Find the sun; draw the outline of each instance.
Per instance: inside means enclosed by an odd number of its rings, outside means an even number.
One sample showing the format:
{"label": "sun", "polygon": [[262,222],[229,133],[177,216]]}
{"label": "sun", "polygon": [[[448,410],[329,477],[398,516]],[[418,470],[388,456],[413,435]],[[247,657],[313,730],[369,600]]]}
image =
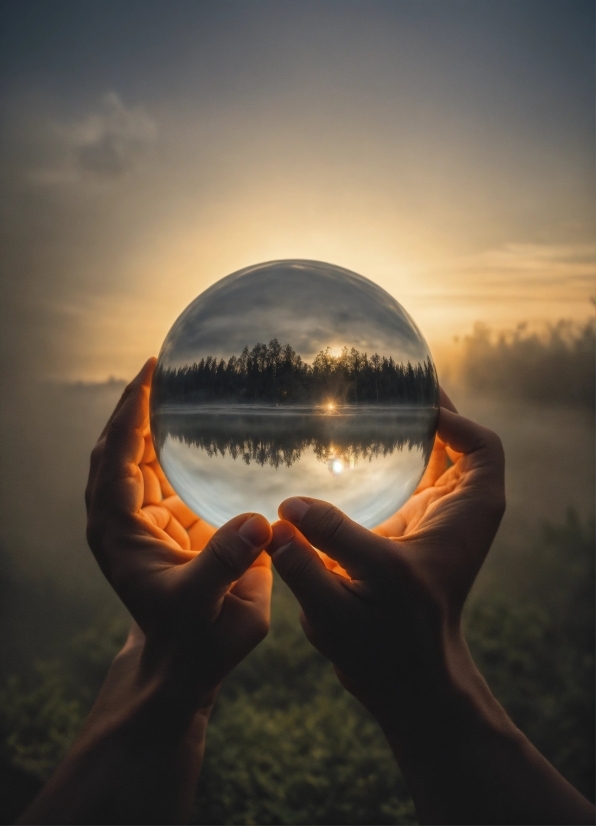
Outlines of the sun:
{"label": "sun", "polygon": [[342,352],[343,348],[339,346],[332,346],[328,348],[328,350],[329,354],[335,358],[339,358],[342,354]]}

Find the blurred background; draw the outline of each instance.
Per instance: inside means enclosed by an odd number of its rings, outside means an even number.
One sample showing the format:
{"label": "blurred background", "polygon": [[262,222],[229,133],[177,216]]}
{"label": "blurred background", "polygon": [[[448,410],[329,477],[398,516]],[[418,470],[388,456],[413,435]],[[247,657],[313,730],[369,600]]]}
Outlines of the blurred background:
{"label": "blurred background", "polygon": [[[105,582],[85,545],[83,496],[89,452],[126,382],[159,347],[174,319],[197,294],[226,274],[259,261],[295,257],[329,261],[371,278],[395,296],[419,324],[434,354],[442,383],[463,413],[498,431],[506,449],[508,511],[467,607],[468,638],[480,668],[512,717],[567,778],[594,799],[594,315],[596,239],[594,229],[594,9],[592,1],[503,0],[242,0],[81,2],[5,0],[1,10],[0,232],[2,241],[0,323],[0,754],[1,822],[11,822],[53,770],[75,735],[127,628],[127,616]],[[193,822],[243,824],[411,823],[416,821],[408,793],[375,722],[341,690],[328,666],[302,637],[292,596],[276,580],[272,633],[226,682],[213,717]]]}

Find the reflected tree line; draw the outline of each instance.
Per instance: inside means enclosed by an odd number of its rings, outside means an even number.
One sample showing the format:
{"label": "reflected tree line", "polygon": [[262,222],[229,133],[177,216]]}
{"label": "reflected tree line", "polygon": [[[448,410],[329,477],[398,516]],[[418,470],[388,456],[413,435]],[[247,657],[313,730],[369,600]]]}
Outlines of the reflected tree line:
{"label": "reflected tree line", "polygon": [[190,446],[199,447],[212,457],[229,455],[235,460],[276,468],[283,466],[289,467],[300,459],[303,452],[311,448],[319,461],[324,462],[336,457],[351,464],[393,454],[397,450],[420,449],[426,462],[432,449],[437,413],[433,408],[425,410],[409,411],[384,415],[374,414],[345,416],[339,415],[330,416],[313,414],[228,414],[203,412],[186,414],[161,412],[152,417],[152,431],[160,451],[168,436]]}
{"label": "reflected tree line", "polygon": [[401,363],[376,353],[370,356],[355,349],[344,347],[340,355],[334,356],[329,347],[319,352],[310,365],[289,344],[283,345],[275,338],[267,344],[258,343],[250,350],[246,345],[239,356],[232,355],[226,362],[223,358],[208,356],[195,363],[174,368],[159,366],[154,376],[152,392],[156,404],[227,402],[233,403],[318,404],[331,400],[338,404],[363,403],[398,403],[407,406],[438,406],[438,382],[434,366],[430,358],[414,365]]}

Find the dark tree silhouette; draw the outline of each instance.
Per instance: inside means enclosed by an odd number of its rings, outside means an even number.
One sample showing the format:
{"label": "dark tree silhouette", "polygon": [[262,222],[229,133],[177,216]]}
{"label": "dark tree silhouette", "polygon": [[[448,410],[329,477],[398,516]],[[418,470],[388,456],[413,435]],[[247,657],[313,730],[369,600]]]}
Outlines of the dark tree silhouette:
{"label": "dark tree silhouette", "polygon": [[154,375],[152,390],[154,404],[216,403],[317,404],[332,402],[339,404],[378,404],[389,403],[415,407],[438,406],[438,382],[434,366],[430,358],[416,365],[399,363],[375,352],[372,356],[344,347],[339,356],[334,356],[329,348],[318,353],[311,364],[306,363],[289,344],[282,346],[276,338],[267,344],[258,343],[250,350],[246,345],[239,356],[233,355],[227,362],[210,355],[193,364],[174,368],[159,366]]}

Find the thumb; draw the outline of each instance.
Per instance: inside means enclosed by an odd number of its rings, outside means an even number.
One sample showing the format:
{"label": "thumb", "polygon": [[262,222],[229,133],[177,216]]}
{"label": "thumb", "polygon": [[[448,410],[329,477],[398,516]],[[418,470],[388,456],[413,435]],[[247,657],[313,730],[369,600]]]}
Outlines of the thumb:
{"label": "thumb", "polygon": [[339,575],[328,570],[316,551],[301,533],[288,522],[280,521],[272,525],[272,537],[267,550],[277,571],[296,597],[310,625],[316,627],[319,622],[332,622],[334,609],[338,611],[345,598],[345,590],[341,584]]}
{"label": "thumb", "polygon": [[355,579],[363,579],[371,571],[381,565],[387,554],[387,540],[376,535],[352,520],[337,508],[326,502],[306,497],[293,497],[282,502],[279,508],[279,515],[299,528],[301,532],[314,546],[336,561]]}
{"label": "thumb", "polygon": [[231,520],[215,532],[204,549],[187,565],[185,573],[191,583],[194,599],[207,605],[215,605],[226,593],[232,584],[242,576],[258,557],[271,538],[271,528],[267,520],[259,514],[243,514]]}

